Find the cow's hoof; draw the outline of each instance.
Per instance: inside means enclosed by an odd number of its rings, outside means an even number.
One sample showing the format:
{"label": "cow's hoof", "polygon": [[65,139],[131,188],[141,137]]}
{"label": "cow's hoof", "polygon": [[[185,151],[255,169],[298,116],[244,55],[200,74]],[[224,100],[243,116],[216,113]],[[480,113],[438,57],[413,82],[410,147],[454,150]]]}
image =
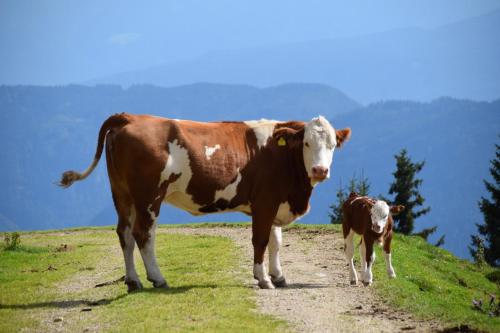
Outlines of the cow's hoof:
{"label": "cow's hoof", "polygon": [[363,281],[363,285],[365,286],[369,286],[373,283],[371,282],[369,282]]}
{"label": "cow's hoof", "polygon": [[288,287],[286,280],[284,276],[280,276],[282,277],[274,279],[272,278],[271,280],[273,285],[277,288],[284,288]]}
{"label": "cow's hoof", "polygon": [[154,288],[168,289],[169,287],[169,286],[166,281],[164,281],[160,283],[154,282],[153,283]]}
{"label": "cow's hoof", "polygon": [[351,282],[350,280],[350,285],[357,285],[357,281],[356,280],[352,280]]}
{"label": "cow's hoof", "polygon": [[263,280],[258,282],[258,286],[262,289],[275,289],[274,285],[273,284],[270,280]]}
{"label": "cow's hoof", "polygon": [[128,289],[128,293],[129,293],[141,290],[143,287],[141,282],[140,281],[136,281],[133,280],[129,281],[125,281],[125,285],[126,284]]}
{"label": "cow's hoof", "polygon": [[169,288],[168,284],[167,283],[165,280],[161,281],[156,281],[152,279],[148,278],[148,282],[149,280],[153,285],[154,288],[161,288],[165,289]]}

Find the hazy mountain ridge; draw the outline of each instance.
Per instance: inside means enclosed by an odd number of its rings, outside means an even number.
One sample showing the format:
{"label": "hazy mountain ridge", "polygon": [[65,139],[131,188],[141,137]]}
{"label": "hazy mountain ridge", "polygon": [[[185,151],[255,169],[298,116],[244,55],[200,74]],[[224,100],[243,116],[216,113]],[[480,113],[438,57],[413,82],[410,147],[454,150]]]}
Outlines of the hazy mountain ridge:
{"label": "hazy mountain ridge", "polygon": [[[402,148],[407,148],[414,161],[426,160],[426,165],[421,175],[424,180],[422,192],[433,211],[416,222],[417,228],[439,225],[438,234],[447,234],[445,247],[462,256],[467,256],[468,235],[476,230],[474,224],[482,220],[476,204],[481,195],[486,195],[482,180],[489,177],[488,169],[500,131],[500,101],[482,102],[441,98],[430,103],[403,101],[380,102],[361,107],[336,89],[327,86],[299,84],[263,89],[244,86],[199,84],[182,87],[166,88],[139,86],[125,90],[115,86],[84,87],[80,86],[54,87],[0,87],[0,121],[5,125],[0,134],[0,149],[2,156],[0,166],[0,182],[4,188],[0,195],[0,230],[15,229],[42,229],[89,225],[107,225],[115,223],[104,160],[87,180],[64,191],[53,185],[63,171],[70,169],[83,170],[89,165],[94,154],[99,127],[110,114],[118,112],[148,113],[166,117],[204,120],[229,119],[238,120],[264,117],[282,119],[308,119],[318,114],[326,115],[337,128],[349,126],[354,131],[351,141],[335,153],[331,180],[318,186],[313,194],[311,213],[300,221],[307,223],[328,223],[328,206],[333,202],[340,180],[345,185],[351,176],[363,172],[372,183],[372,194],[386,194],[395,168],[394,155]],[[171,223],[194,221],[223,221],[248,220],[247,216],[235,214],[210,215],[197,218],[172,207],[163,206],[160,221]]]}
{"label": "hazy mountain ridge", "polygon": [[333,85],[363,103],[373,102],[382,99],[405,99],[430,101],[441,96],[449,96],[479,100],[493,100],[500,95],[499,79],[500,75],[500,35],[492,32],[500,30],[500,9],[491,13],[429,30],[415,28],[401,29],[361,36],[231,50],[212,52],[192,60],[156,66],[147,69],[118,74],[90,81],[92,83],[114,83],[126,86],[137,83],[148,83],[163,86],[172,86],[203,81],[237,84],[243,82],[258,86],[267,86],[290,82],[317,82]]}

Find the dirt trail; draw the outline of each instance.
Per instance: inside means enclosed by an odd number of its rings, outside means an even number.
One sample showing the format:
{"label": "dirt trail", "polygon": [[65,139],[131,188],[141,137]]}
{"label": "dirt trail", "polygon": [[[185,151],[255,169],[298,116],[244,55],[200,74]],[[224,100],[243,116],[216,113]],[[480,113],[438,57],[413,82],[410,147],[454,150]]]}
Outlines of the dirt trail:
{"label": "dirt trail", "polygon": [[284,289],[264,290],[256,288],[256,282],[251,279],[252,260],[251,233],[249,228],[210,228],[189,228],[159,229],[159,232],[215,235],[228,237],[235,241],[245,254],[245,260],[242,264],[248,267],[248,283],[256,289],[258,307],[264,313],[271,314],[290,322],[295,331],[300,332],[427,332],[439,330],[439,324],[433,322],[417,320],[408,314],[392,309],[375,296],[371,287],[353,286],[349,284],[348,272],[343,254],[343,241],[340,234],[332,231],[300,230],[295,229],[283,230],[283,246],[280,251],[281,262],[289,287]]}

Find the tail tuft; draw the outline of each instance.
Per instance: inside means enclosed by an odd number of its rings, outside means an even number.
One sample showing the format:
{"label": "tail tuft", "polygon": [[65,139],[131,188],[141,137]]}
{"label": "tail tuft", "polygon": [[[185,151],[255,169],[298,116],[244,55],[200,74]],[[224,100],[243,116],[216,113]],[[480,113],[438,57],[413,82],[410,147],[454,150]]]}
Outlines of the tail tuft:
{"label": "tail tuft", "polygon": [[60,181],[60,182],[56,184],[64,188],[66,188],[70,187],[74,182],[79,180],[82,179],[82,175],[79,173],[75,171],[67,171],[65,172],[64,172]]}

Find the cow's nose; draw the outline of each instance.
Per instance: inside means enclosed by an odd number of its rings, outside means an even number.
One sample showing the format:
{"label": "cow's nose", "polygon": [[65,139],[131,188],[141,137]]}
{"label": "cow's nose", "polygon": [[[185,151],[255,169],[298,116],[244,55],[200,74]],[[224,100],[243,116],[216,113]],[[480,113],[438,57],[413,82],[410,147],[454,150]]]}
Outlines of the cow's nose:
{"label": "cow's nose", "polygon": [[313,166],[312,169],[313,178],[322,180],[326,178],[328,174],[328,168],[320,166]]}

